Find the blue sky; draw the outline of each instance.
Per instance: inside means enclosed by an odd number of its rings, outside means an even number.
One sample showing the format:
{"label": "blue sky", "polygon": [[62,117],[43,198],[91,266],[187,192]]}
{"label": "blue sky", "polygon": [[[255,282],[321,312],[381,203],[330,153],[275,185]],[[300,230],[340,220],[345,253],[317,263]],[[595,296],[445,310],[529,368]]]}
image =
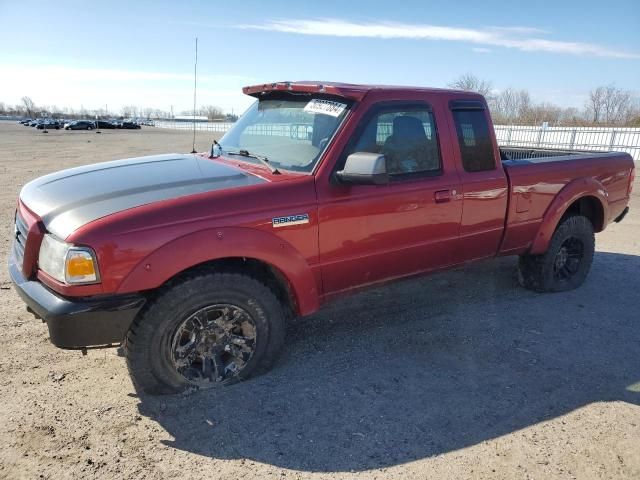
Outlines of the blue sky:
{"label": "blue sky", "polygon": [[250,102],[239,90],[247,84],[299,79],[434,86],[443,86],[467,71],[492,82],[496,90],[512,87],[529,89],[534,99],[581,108],[591,87],[612,83],[640,94],[640,2],[622,0],[614,3],[586,0],[569,2],[465,1],[332,1],[315,2],[253,1],[161,1],[95,2],[77,1],[33,2],[0,0],[0,101],[15,103],[24,95],[30,95],[37,104],[97,108],[107,105],[112,112],[127,104],[179,111],[191,106],[194,36],[199,37],[199,104],[216,104],[227,110],[242,111]]}

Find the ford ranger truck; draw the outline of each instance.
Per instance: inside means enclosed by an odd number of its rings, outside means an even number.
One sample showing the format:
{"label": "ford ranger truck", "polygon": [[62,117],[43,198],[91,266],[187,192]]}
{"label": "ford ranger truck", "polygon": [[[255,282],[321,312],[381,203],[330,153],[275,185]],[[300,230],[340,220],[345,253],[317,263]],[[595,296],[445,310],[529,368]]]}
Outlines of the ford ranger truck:
{"label": "ford ranger truck", "polygon": [[267,370],[283,344],[286,319],[311,314],[333,298],[387,281],[448,269],[472,261],[506,255],[519,255],[519,280],[524,287],[540,292],[561,292],[579,287],[588,275],[594,253],[594,234],[626,216],[634,177],[634,164],[629,154],[498,147],[485,98],[475,93],[436,89],[309,82],[285,82],[246,87],[243,91],[256,101],[209,152],[198,154],[167,154],[107,162],[56,172],[34,180],[22,187],[16,213],[14,243],[9,265],[11,278],[29,310],[46,322],[53,345],[73,349],[122,345],[136,387],[150,393],[176,392],[185,388],[229,384]]}

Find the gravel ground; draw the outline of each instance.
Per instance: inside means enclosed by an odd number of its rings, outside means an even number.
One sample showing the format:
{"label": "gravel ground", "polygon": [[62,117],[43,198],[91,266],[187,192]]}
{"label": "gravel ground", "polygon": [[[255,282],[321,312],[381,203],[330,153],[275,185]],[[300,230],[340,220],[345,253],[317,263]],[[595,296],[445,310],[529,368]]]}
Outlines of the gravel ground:
{"label": "gravel ground", "polygon": [[[1,478],[417,478],[640,478],[640,293],[640,190],[637,186],[628,218],[597,236],[597,251],[591,273],[584,287],[568,293],[541,295],[518,288],[515,275],[516,258],[504,258],[417,280],[406,281],[347,298],[291,325],[285,350],[271,373],[225,389],[162,397],[150,397],[136,393],[117,349],[90,351],[88,355],[56,349],[49,343],[45,326],[28,314],[9,282],[6,268],[0,269],[0,473]],[[0,257],[8,257],[15,203],[20,187],[30,179],[61,168],[135,155],[191,150],[191,133],[147,128],[141,131],[55,132],[47,134],[7,122],[0,122]],[[197,149],[207,150],[211,136],[198,133]]]}

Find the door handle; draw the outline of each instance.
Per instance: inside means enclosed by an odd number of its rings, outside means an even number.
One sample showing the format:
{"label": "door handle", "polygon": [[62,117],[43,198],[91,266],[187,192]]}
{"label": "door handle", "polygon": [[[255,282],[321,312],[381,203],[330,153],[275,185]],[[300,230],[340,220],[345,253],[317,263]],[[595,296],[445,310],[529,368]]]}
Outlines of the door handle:
{"label": "door handle", "polygon": [[434,197],[435,203],[442,203],[449,202],[451,199],[451,191],[449,190],[440,190],[442,191],[437,191],[434,193]]}

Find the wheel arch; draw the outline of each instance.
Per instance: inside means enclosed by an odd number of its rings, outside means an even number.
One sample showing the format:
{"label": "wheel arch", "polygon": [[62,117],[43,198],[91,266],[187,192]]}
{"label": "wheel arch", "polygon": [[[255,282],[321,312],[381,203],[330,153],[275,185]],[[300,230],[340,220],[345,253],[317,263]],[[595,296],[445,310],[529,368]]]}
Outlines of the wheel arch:
{"label": "wheel arch", "polygon": [[319,292],[312,270],[302,255],[287,242],[276,236],[259,230],[244,228],[221,228],[204,230],[190,234],[167,243],[154,251],[137,264],[119,286],[118,293],[153,290],[196,270],[201,269],[244,272],[261,281],[274,290],[279,299],[285,303],[294,315],[305,315],[315,312],[319,307]]}
{"label": "wheel arch", "polygon": [[558,225],[568,216],[575,214],[585,215],[591,222],[596,233],[605,229],[608,210],[607,194],[601,183],[591,177],[585,179],[577,179],[567,184],[556,196],[547,209],[530,249],[530,254],[539,254],[545,252]]}
{"label": "wheel arch", "polygon": [[225,257],[211,260],[189,267],[177,273],[165,282],[165,284],[170,284],[189,277],[195,273],[200,272],[239,273],[249,276],[263,283],[273,291],[280,302],[287,308],[289,313],[294,314],[299,314],[299,307],[297,297],[292,286],[284,273],[274,266],[264,261],[258,259],[246,257]]}

